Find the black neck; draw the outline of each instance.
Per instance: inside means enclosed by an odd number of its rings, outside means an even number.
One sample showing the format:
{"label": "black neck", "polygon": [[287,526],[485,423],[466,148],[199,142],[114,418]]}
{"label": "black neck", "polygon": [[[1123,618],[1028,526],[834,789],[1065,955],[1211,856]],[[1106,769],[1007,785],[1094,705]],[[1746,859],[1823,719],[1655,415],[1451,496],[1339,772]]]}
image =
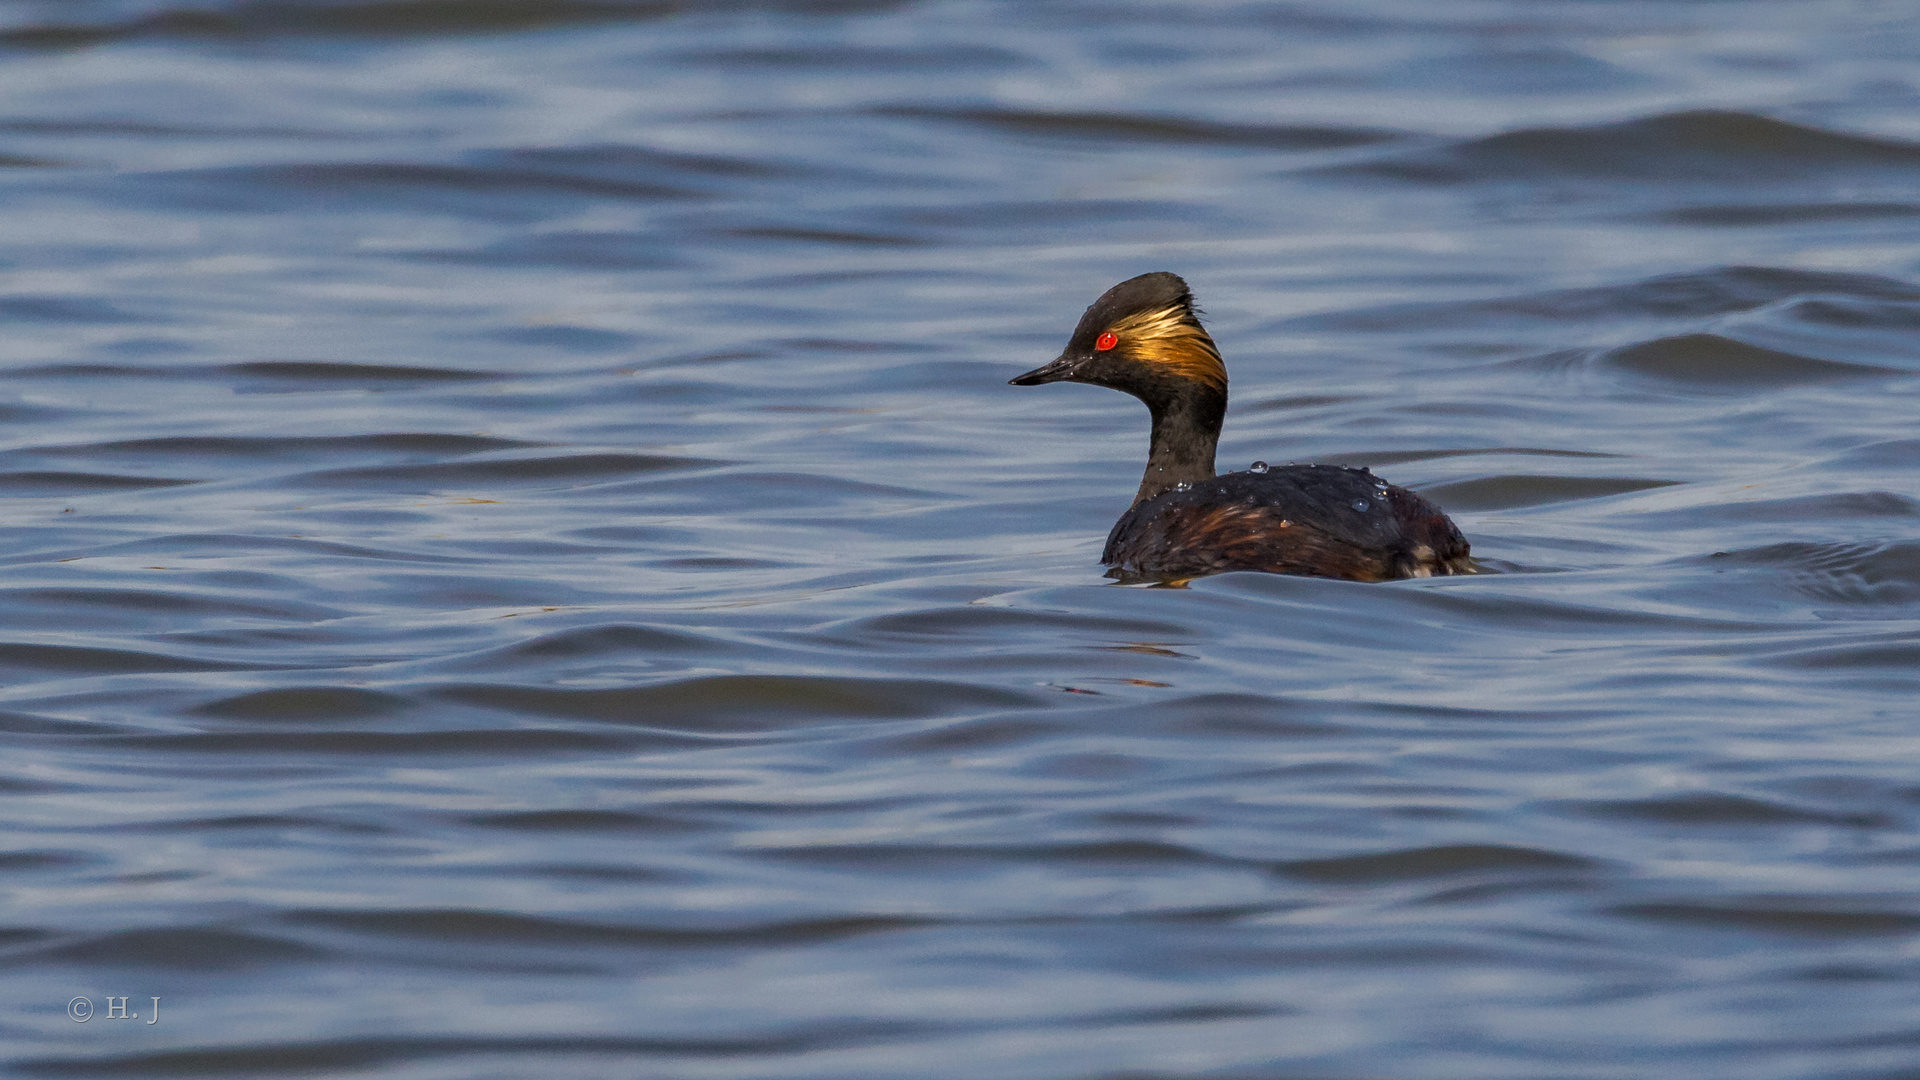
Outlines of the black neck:
{"label": "black neck", "polygon": [[1135,506],[1181,484],[1198,483],[1215,477],[1215,454],[1226,407],[1225,388],[1217,389],[1195,381],[1181,380],[1185,384],[1167,394],[1144,398],[1152,415],[1151,449],[1143,480],[1134,502]]}

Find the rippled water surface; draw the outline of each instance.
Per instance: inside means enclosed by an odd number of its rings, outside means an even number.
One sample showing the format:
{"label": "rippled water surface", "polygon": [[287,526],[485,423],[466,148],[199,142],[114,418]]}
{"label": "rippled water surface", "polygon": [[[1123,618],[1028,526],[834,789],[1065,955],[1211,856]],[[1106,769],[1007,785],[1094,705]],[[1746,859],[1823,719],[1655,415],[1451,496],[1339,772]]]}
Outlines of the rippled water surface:
{"label": "rippled water surface", "polygon": [[[1909,4],[1858,2],[621,2],[617,0],[18,0],[0,4],[0,694],[5,1068],[22,1077],[1346,1078],[1914,1078],[1920,1050],[1920,21]],[[1005,385],[1056,352],[1084,306],[1115,280],[1163,268],[1192,281],[1235,379],[1222,465],[1289,460],[1365,464],[1452,511],[1487,573],[1385,585],[1233,574],[1170,590],[1108,584],[1096,557],[1145,460],[1145,410],[1095,387]]]}

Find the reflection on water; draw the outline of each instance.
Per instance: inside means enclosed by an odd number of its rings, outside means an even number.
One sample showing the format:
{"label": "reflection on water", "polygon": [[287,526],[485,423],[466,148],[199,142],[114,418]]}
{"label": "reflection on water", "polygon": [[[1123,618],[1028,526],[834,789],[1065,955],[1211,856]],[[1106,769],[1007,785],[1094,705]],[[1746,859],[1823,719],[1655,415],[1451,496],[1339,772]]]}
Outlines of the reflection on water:
{"label": "reflection on water", "polygon": [[[1788,4],[987,4],[104,0],[0,5],[1,315],[0,582],[11,1070],[21,1076],[1522,1076],[1897,1077],[1912,1069],[1919,805],[1912,710],[1920,659],[1920,440],[1914,439],[1920,171],[1914,20],[1896,9]],[[1148,420],[1135,402],[1087,387],[1023,395],[1004,380],[1045,360],[1100,289],[1156,268],[1192,281],[1235,379],[1221,460],[1365,464],[1447,507],[1493,574],[1381,585],[1233,574],[1167,591],[1104,584],[1098,550],[1136,483]],[[107,999],[159,995],[159,1023],[110,1021]]]}

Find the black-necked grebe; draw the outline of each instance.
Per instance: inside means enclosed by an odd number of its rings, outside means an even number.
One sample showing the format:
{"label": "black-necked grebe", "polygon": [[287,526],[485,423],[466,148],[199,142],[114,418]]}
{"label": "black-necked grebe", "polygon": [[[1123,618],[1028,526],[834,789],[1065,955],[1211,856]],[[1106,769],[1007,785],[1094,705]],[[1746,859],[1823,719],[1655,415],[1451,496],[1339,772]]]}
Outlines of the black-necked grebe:
{"label": "black-necked grebe", "polygon": [[1253,466],[1250,471],[1215,475],[1215,453],[1227,403],[1227,373],[1216,346],[1200,323],[1190,290],[1180,276],[1156,271],[1114,285],[1086,310],[1062,354],[1049,364],[1011,380],[1013,386],[1075,381],[1113,388],[1136,396],[1148,406],[1152,420],[1151,448],[1145,475],[1132,505],[1111,531],[1102,558],[1111,576],[1129,580],[1169,580],[1242,570],[1374,581],[1472,572],[1467,541],[1444,513],[1419,495],[1374,477],[1368,470],[1326,465]]}

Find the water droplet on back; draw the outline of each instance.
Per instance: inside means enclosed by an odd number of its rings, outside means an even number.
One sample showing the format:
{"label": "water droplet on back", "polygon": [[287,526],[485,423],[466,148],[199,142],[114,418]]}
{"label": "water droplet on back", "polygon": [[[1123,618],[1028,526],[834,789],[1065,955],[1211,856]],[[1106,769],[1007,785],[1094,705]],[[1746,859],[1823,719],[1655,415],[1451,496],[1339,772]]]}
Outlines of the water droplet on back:
{"label": "water droplet on back", "polygon": [[1183,492],[1192,489],[1192,483],[1183,481],[1177,483],[1174,490]]}
{"label": "water droplet on back", "polygon": [[1251,464],[1249,471],[1258,474],[1263,474],[1267,472],[1269,468],[1268,464],[1263,461],[1256,461]]}
{"label": "water droplet on back", "polygon": [[1365,512],[1370,508],[1370,504],[1368,500],[1360,499],[1352,502],[1352,508],[1356,511]]}

